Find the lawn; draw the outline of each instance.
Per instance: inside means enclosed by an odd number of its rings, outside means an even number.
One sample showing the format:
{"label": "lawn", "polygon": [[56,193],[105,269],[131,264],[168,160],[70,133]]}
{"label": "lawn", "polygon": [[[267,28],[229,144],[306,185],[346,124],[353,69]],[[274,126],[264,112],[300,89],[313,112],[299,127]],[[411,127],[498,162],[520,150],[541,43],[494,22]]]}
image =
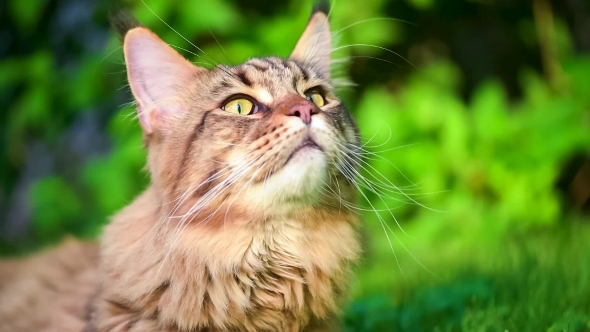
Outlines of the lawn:
{"label": "lawn", "polygon": [[400,270],[391,252],[381,253],[380,257],[369,252],[357,274],[356,298],[346,312],[346,331],[471,331],[475,332],[516,331],[578,332],[590,330],[590,243],[590,220],[574,218],[557,227],[546,227],[508,236],[501,243],[491,244],[482,239],[479,245],[463,246],[448,250],[454,243],[445,243],[434,246],[423,243],[418,258],[432,273],[421,266],[406,252],[397,253],[398,258],[403,264]]}

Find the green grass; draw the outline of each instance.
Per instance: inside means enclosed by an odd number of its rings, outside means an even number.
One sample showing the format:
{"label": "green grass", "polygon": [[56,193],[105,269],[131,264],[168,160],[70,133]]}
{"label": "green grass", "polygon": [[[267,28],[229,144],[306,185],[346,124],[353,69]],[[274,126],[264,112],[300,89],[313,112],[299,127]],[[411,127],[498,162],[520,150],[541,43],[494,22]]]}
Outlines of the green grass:
{"label": "green grass", "polygon": [[573,332],[590,331],[590,224],[586,220],[537,230],[509,237],[500,246],[490,246],[483,240],[480,247],[464,248],[464,255],[438,255],[443,249],[432,247],[431,255],[438,258],[427,260],[426,266],[438,276],[433,276],[417,264],[404,266],[402,272],[389,263],[391,281],[389,285],[380,284],[367,292],[366,285],[374,284],[374,280],[368,280],[372,266],[387,263],[373,261],[369,257],[359,273],[357,298],[347,310],[345,323],[348,331],[471,331],[475,332],[514,331],[524,331]]}

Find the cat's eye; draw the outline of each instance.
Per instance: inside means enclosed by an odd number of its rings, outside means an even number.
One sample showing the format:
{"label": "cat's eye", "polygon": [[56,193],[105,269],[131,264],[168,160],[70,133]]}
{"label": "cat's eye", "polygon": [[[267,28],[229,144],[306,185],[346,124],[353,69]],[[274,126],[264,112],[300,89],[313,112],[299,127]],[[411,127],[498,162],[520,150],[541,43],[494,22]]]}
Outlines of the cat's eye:
{"label": "cat's eye", "polygon": [[244,98],[239,98],[230,101],[225,104],[222,108],[224,111],[240,115],[247,115],[252,113],[254,109],[254,105],[252,101]]}
{"label": "cat's eye", "polygon": [[320,92],[316,90],[311,90],[305,93],[307,99],[312,102],[319,107],[321,107],[325,105],[325,101],[324,98]]}

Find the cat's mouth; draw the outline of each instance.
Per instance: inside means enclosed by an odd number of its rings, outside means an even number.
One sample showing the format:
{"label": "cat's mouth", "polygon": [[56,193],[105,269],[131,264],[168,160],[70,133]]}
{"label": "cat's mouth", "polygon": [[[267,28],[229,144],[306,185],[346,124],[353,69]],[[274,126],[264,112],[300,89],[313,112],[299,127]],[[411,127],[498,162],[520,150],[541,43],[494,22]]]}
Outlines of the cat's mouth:
{"label": "cat's mouth", "polygon": [[311,137],[307,137],[306,139],[302,140],[302,142],[294,149],[293,150],[285,162],[285,164],[289,163],[290,160],[297,154],[306,150],[311,149],[320,150],[318,151],[324,152],[323,148],[316,143]]}

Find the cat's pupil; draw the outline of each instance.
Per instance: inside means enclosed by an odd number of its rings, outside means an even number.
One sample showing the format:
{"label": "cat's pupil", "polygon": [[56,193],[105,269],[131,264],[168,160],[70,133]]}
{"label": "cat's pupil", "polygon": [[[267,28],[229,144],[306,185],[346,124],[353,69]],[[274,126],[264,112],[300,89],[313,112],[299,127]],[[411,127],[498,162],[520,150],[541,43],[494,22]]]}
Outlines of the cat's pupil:
{"label": "cat's pupil", "polygon": [[239,114],[242,114],[242,108],[240,103],[238,103],[237,106],[237,110]]}

